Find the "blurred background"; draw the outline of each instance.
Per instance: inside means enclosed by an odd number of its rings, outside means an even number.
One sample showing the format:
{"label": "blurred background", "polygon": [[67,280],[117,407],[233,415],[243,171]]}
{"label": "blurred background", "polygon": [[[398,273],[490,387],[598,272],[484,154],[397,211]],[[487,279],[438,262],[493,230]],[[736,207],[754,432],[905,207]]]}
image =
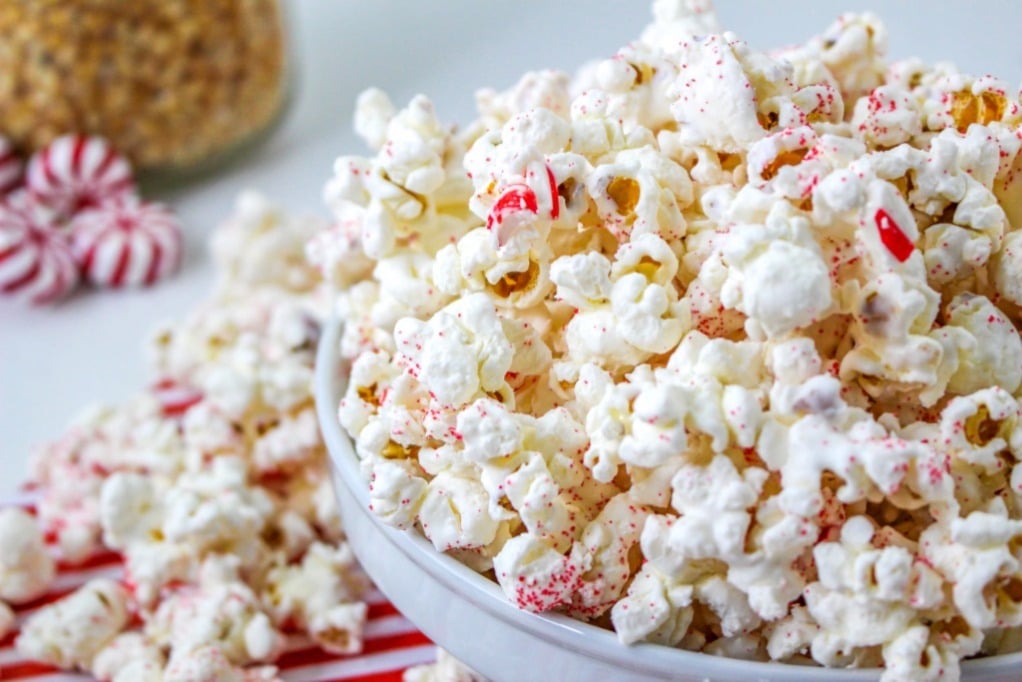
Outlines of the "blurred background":
{"label": "blurred background", "polygon": [[[639,33],[651,18],[648,3],[631,0],[488,0],[439,0],[413,3],[402,0],[286,0],[295,64],[293,99],[283,121],[267,141],[219,172],[146,197],[168,202],[178,211],[185,228],[187,254],[182,272],[153,289],[78,296],[52,308],[33,309],[0,299],[0,495],[10,495],[26,475],[25,464],[32,445],[58,437],[74,415],[89,403],[125,400],[146,384],[143,342],[157,321],[182,316],[208,295],[215,275],[205,251],[205,238],[230,209],[239,190],[254,187],[293,211],[322,213],[321,190],[336,155],[365,152],[350,128],[354,98],[371,84],[385,89],[399,107],[417,92],[431,96],[443,120],[465,123],[474,118],[474,90],[484,86],[506,89],[527,69],[556,68],[571,72],[589,59],[609,56]],[[1016,33],[1022,22],[1022,3],[1008,0],[964,3],[932,0],[925,3],[836,0],[779,0],[769,3],[740,0],[717,0],[722,25],[763,50],[802,41],[821,31],[843,11],[875,10],[887,22],[891,58],[918,56],[929,62],[949,59],[970,73],[995,75],[1016,86],[1022,79],[1022,44]]]}

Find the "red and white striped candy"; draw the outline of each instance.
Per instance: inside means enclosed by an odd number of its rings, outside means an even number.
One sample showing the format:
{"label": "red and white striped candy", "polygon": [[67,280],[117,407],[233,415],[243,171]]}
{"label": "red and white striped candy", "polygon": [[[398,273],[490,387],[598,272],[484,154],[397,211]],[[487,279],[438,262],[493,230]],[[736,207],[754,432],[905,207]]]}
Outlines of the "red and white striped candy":
{"label": "red and white striped candy", "polygon": [[70,215],[84,208],[98,205],[106,200],[135,194],[135,184],[130,163],[122,156],[103,138],[74,135],[66,135],[58,138],[35,154],[28,163],[26,182],[28,188],[36,198],[57,210]]}
{"label": "red and white striped candy", "polygon": [[166,378],[159,381],[149,388],[159,401],[162,407],[163,416],[169,418],[182,416],[192,407],[202,401],[204,396],[203,392],[190,386],[183,384],[172,378]]}
{"label": "red and white striped candy", "polygon": [[53,211],[39,204],[23,190],[13,194],[0,204],[0,293],[20,296],[37,305],[54,302],[68,295],[79,282],[79,272],[67,232],[60,226]]}
{"label": "red and white striped candy", "polygon": [[181,230],[176,216],[162,204],[144,202],[132,196],[108,201],[98,206],[80,211],[70,222],[74,252],[85,278],[95,285],[107,287],[150,285],[175,271],[181,262],[182,242]]}
{"label": "red and white striped candy", "polygon": [[15,188],[19,183],[21,179],[22,169],[22,163],[20,159],[17,155],[13,146],[7,138],[0,136],[0,198]]}

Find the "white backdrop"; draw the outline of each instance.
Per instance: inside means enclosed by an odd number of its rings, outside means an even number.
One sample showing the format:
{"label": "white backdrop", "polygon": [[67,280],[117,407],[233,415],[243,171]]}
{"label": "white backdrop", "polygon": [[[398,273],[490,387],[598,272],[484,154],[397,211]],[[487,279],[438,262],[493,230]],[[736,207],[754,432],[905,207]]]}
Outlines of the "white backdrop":
{"label": "white backdrop", "polygon": [[[205,252],[205,236],[228,211],[238,190],[253,186],[293,209],[320,212],[320,190],[336,155],[364,151],[350,130],[352,103],[360,90],[374,84],[386,89],[399,105],[420,91],[431,96],[444,119],[463,122],[473,118],[473,90],[484,85],[506,88],[525,70],[548,67],[573,70],[588,59],[611,55],[620,45],[637,36],[650,17],[647,3],[634,0],[436,0],[427,3],[398,0],[286,0],[292,9],[294,43],[300,71],[293,106],[282,128],[244,164],[209,180],[158,197],[173,204],[185,222],[188,252],[183,272],[149,292],[89,292],[52,309],[30,310],[0,299],[0,495],[12,493],[25,474],[25,462],[32,445],[56,437],[76,412],[90,402],[124,400],[147,382],[142,340],[159,320],[183,315],[211,286],[213,271]],[[920,56],[928,61],[951,60],[972,73],[993,73],[1016,85],[1022,78],[1022,43],[1015,34],[1022,23],[1022,3],[1011,0],[976,2],[857,2],[838,0],[778,0],[770,3],[717,0],[723,24],[757,47],[768,48],[801,41],[820,31],[842,11],[876,8],[888,23],[892,57]]]}

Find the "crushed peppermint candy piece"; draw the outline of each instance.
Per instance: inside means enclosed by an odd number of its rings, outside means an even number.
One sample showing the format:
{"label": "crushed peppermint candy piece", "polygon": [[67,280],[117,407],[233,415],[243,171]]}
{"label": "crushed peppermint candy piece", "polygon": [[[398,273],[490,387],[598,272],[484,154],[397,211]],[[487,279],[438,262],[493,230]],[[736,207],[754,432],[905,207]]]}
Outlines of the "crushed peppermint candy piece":
{"label": "crushed peppermint candy piece", "polygon": [[911,255],[915,248],[914,244],[907,238],[905,234],[884,209],[877,209],[874,220],[882,242],[895,258],[900,262],[906,261]]}

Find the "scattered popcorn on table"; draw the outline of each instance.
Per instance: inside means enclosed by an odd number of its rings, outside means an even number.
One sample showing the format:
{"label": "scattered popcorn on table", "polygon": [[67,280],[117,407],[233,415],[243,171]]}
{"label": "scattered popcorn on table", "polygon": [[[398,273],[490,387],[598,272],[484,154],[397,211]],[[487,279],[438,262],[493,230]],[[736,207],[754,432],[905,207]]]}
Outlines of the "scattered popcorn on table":
{"label": "scattered popcorn on table", "polygon": [[[337,290],[336,307],[346,322],[339,350],[352,370],[338,413],[362,461],[374,513],[397,527],[416,527],[440,550],[493,577],[516,606],[533,611],[556,610],[614,628],[622,642],[648,641],[722,655],[849,667],[885,665],[885,679],[957,679],[961,659],[1022,649],[1022,422],[1017,401],[1022,385],[1022,152],[1022,104],[1001,80],[963,75],[949,65],[885,61],[887,31],[873,14],[846,15],[806,44],[762,54],[720,28],[707,1],[656,0],[653,23],[641,38],[572,79],[552,71],[532,72],[504,92],[486,89],[476,95],[480,118],[459,130],[441,124],[421,94],[401,110],[377,89],[361,95],[354,122],[374,155],[340,157],[324,194],[337,222],[310,242],[309,256]],[[463,679],[436,666],[412,679]]]}
{"label": "scattered popcorn on table", "polygon": [[327,651],[352,654],[361,652],[368,609],[362,598],[369,584],[346,543],[340,527],[325,449],[319,436],[312,395],[313,364],[321,322],[330,306],[318,272],[303,261],[304,245],[311,235],[328,228],[324,221],[289,216],[260,196],[248,194],[213,238],[214,254],[222,278],[215,294],[185,319],[159,329],[149,344],[156,383],[122,406],[88,408],[61,438],[40,449],[32,459],[33,480],[39,490],[36,519],[21,511],[0,510],[0,604],[29,601],[47,590],[55,572],[49,550],[66,563],[82,562],[104,547],[124,555],[123,579],[96,581],[29,615],[16,642],[20,653],[29,658],[89,672],[104,681],[277,680],[274,663],[287,649],[289,637],[303,637]]}

